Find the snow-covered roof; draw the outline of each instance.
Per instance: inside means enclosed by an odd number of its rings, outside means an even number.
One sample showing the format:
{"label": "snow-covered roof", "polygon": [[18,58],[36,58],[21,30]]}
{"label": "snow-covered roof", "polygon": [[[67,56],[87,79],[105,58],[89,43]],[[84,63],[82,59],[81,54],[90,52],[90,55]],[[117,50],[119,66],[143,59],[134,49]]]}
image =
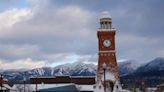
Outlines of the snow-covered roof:
{"label": "snow-covered roof", "polygon": [[94,90],[93,86],[95,85],[77,85],[75,86],[81,91],[94,91]]}
{"label": "snow-covered roof", "polygon": [[95,76],[69,76],[72,78],[95,78]]}
{"label": "snow-covered roof", "polygon": [[[37,84],[37,88],[39,88],[37,90],[47,89],[52,88],[62,87],[72,85],[76,85],[77,89],[81,91],[83,91],[92,90],[93,92],[93,85],[77,85],[73,83],[67,83],[63,84]],[[36,89],[36,84],[27,84],[25,85],[27,89],[27,87],[30,88],[31,91],[35,91]],[[18,87],[22,86],[23,89],[24,85],[25,84],[15,84],[13,87],[13,89],[18,90]]]}
{"label": "snow-covered roof", "polygon": [[154,87],[151,87],[147,88],[147,90],[156,90],[158,89]]}
{"label": "snow-covered roof", "polygon": [[12,90],[14,89],[7,84],[3,84],[2,90],[3,89],[8,89]]}
{"label": "snow-covered roof", "polygon": [[[37,88],[39,88],[36,90],[45,89],[49,88],[60,87],[70,85],[74,85],[71,83],[66,83],[64,84],[37,84]],[[25,84],[26,87],[28,87],[33,91],[35,91],[36,89],[36,84]],[[18,87],[24,87],[24,84],[15,84],[13,87],[13,89],[18,90]]]}
{"label": "snow-covered roof", "polygon": [[111,18],[111,16],[108,11],[104,11],[103,13],[102,11],[102,14],[100,18]]}
{"label": "snow-covered roof", "polygon": [[95,76],[71,76],[67,75],[64,75],[60,76],[44,76],[32,77],[30,78],[46,78],[47,79],[48,78],[52,78],[63,77],[76,78],[95,78]]}
{"label": "snow-covered roof", "polygon": [[100,29],[102,28],[98,29],[98,31],[116,31],[116,29],[115,28],[107,29]]}

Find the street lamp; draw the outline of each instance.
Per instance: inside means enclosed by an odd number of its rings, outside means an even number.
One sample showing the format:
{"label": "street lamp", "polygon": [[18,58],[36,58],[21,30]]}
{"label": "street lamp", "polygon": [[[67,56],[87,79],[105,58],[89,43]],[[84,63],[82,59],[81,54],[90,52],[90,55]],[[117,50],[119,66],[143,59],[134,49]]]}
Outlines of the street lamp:
{"label": "street lamp", "polygon": [[102,68],[103,68],[104,76],[104,92],[106,92],[106,80],[105,82],[106,78],[105,75],[106,77],[105,73],[106,71],[106,67],[107,67],[105,63],[103,63]]}
{"label": "street lamp", "polygon": [[26,79],[25,76],[23,80],[24,84],[24,92],[25,92],[25,85]]}

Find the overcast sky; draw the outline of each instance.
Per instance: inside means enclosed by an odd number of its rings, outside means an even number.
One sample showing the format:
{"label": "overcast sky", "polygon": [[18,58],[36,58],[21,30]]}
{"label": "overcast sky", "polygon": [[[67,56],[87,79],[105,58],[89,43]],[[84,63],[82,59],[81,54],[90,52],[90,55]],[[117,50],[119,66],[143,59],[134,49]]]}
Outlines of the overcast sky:
{"label": "overcast sky", "polygon": [[8,69],[15,68],[13,69],[24,68],[33,68],[45,66],[54,66],[65,63],[76,62],[88,62],[97,63],[98,44],[96,32],[99,27],[99,19],[103,11],[108,11],[112,17],[113,25],[117,30],[116,37],[116,42],[117,60],[120,61],[132,59],[141,62],[146,62],[151,60],[157,57],[164,57],[164,4],[164,0],[0,0],[0,69]]}

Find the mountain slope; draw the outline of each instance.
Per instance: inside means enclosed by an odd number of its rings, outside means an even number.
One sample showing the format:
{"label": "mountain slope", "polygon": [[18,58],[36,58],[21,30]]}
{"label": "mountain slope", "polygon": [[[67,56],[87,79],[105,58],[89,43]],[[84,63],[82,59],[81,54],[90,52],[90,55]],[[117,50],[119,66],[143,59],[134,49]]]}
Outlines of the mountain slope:
{"label": "mountain slope", "polygon": [[[131,85],[135,83],[139,84],[142,81],[146,82],[145,83],[145,85],[152,86],[159,84],[162,82],[164,82],[164,58],[157,58],[141,66],[140,65],[137,61],[131,60],[126,61],[118,63],[121,77],[121,80],[123,84]],[[77,76],[95,76],[96,74],[96,72],[97,66],[93,64],[88,64],[77,62],[75,63],[69,64],[65,64],[54,67],[46,67],[34,69],[28,70],[7,70],[3,71],[4,77],[8,79],[9,80],[23,80],[25,76],[27,80],[28,79],[31,77],[40,76],[60,76],[64,75]]]}
{"label": "mountain slope", "polygon": [[[15,70],[16,71],[9,70],[4,72],[4,75],[8,78],[12,80],[13,79],[23,79],[24,76],[28,77],[27,78],[31,77],[40,76],[60,76],[64,75],[79,76],[95,76],[96,74],[96,72],[97,66],[93,64],[88,64],[77,62],[75,63],[70,64],[70,63],[57,66],[52,68],[53,67],[48,67],[38,68],[30,70],[23,71]],[[136,66],[136,64],[137,62],[133,60],[127,60],[129,61],[120,62],[118,63],[120,72],[121,76],[122,75],[128,74],[134,72],[138,66]],[[137,65],[139,65],[138,63]]]}
{"label": "mountain slope", "polygon": [[142,72],[155,71],[160,71],[164,70],[164,58],[160,57],[157,58],[142,66],[137,69],[137,72]]}
{"label": "mountain slope", "polygon": [[160,58],[157,58],[149,62],[144,65],[143,65],[136,70],[136,71],[131,74],[129,74],[125,76],[122,77],[122,82],[124,82],[126,84],[132,85],[132,83],[135,83],[141,85],[141,82],[144,82],[144,84],[150,87],[155,87],[155,86],[160,84],[163,83],[164,83],[164,58],[158,57]]}
{"label": "mountain slope", "polygon": [[88,64],[77,62],[75,63],[69,64],[65,64],[57,66],[52,68],[53,67],[48,67],[38,68],[30,70],[22,71],[16,70],[12,71],[14,70],[9,70],[3,71],[3,74],[6,79],[11,80],[23,80],[24,78],[29,79],[30,77],[43,76],[63,76],[67,75],[74,76],[95,76],[96,74],[96,65],[92,64]]}
{"label": "mountain slope", "polygon": [[120,75],[122,76],[127,75],[131,73],[135,72],[136,69],[140,66],[141,66],[141,63],[138,62],[134,60],[129,60],[121,62],[118,63]]}
{"label": "mountain slope", "polygon": [[[22,70],[7,70],[3,72],[4,75],[7,79],[12,80],[23,80],[25,76],[28,80],[30,77],[41,76],[60,76],[64,75],[77,76],[95,76],[96,74],[96,72],[97,66],[93,64],[87,64],[79,62],[75,62],[77,63],[70,63],[61,65],[54,67],[45,67],[39,68],[28,70],[20,71]],[[132,64],[135,62],[129,61],[124,61],[126,62],[122,62],[118,64],[120,67],[121,72],[120,73],[121,75],[126,74],[132,73],[132,69],[133,71],[137,68]]]}

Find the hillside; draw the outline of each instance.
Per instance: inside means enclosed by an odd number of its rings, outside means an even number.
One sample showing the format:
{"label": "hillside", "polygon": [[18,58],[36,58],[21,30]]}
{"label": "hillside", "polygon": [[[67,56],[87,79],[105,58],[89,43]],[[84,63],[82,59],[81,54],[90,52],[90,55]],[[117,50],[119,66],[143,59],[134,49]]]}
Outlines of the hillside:
{"label": "hillside", "polygon": [[143,82],[145,86],[155,86],[159,84],[164,83],[164,58],[158,57],[160,58],[157,58],[141,66],[134,72],[125,76],[122,76],[122,79],[123,83],[129,84],[129,85],[133,84],[140,85],[140,87],[142,82]]}
{"label": "hillside", "polygon": [[[146,86],[154,86],[158,84],[164,83],[164,58],[159,57],[143,65],[134,60],[128,60],[123,62],[119,62],[118,64],[121,78],[121,83],[123,83],[125,87],[129,86],[140,85],[143,81]],[[96,72],[97,66],[93,64],[87,64],[79,62],[76,62],[76,63],[69,64],[71,63],[61,65],[54,67],[44,67],[35,69],[27,70],[3,70],[1,71],[6,79],[10,80],[8,81],[23,80],[25,77],[27,80],[31,77],[42,76],[61,76],[65,75],[76,76],[95,76],[96,74]]]}

